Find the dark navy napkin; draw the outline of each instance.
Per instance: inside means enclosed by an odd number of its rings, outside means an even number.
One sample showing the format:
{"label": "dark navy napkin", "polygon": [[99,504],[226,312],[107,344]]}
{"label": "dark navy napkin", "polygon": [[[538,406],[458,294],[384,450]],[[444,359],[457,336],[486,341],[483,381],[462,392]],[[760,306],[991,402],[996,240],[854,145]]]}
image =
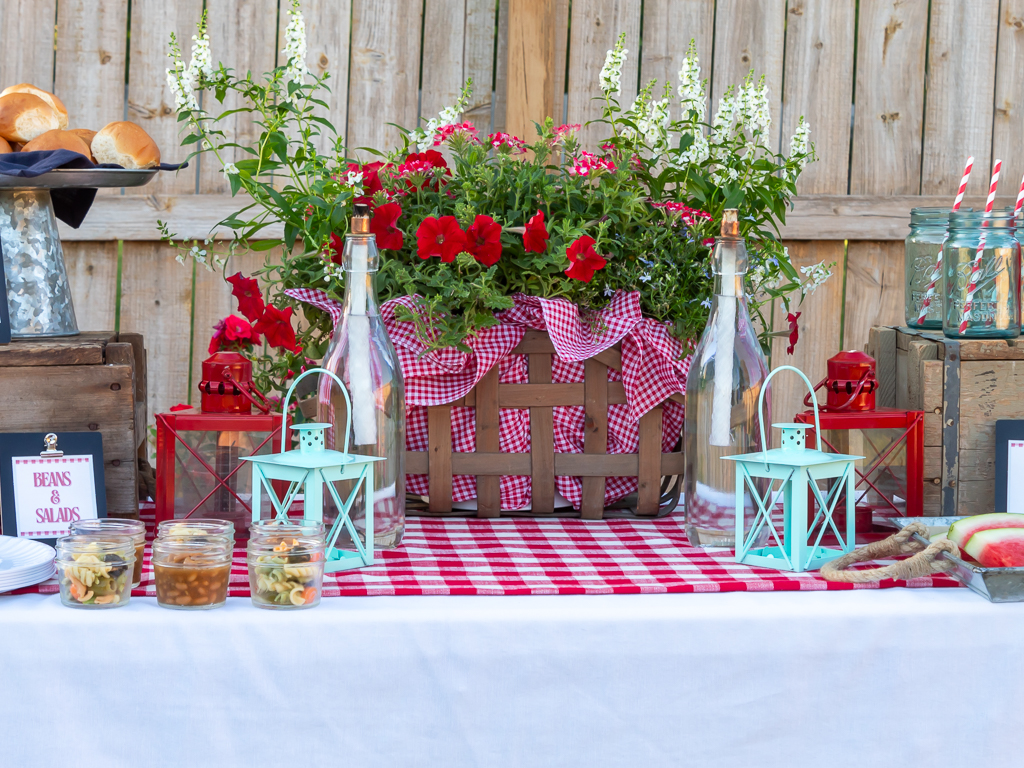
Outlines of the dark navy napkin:
{"label": "dark navy napkin", "polygon": [[[80,154],[69,150],[57,150],[0,154],[0,175],[4,175],[27,178],[32,178],[59,168],[64,169],[123,168],[117,165],[93,163]],[[56,217],[73,228],[80,227],[96,196],[97,188],[68,188],[50,190]],[[162,164],[158,168],[163,171],[175,171],[187,166],[187,163],[177,164]]]}

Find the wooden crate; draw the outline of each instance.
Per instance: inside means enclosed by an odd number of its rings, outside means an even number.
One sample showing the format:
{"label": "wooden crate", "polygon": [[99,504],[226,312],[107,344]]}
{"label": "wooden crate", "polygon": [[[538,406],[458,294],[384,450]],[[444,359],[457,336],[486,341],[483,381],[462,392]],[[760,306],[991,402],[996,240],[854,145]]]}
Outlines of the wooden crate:
{"label": "wooden crate", "polygon": [[[449,404],[428,408],[428,436],[430,451],[406,451],[406,473],[429,475],[429,514],[452,514],[452,475],[475,475],[477,479],[477,516],[494,517],[501,515],[499,485],[501,475],[532,476],[532,510],[527,513],[539,516],[554,515],[555,475],[582,476],[581,517],[597,520],[604,515],[605,478],[611,476],[638,476],[639,492],[622,506],[639,515],[653,516],[674,506],[683,472],[683,451],[661,453],[662,408],[653,409],[639,420],[640,446],[636,454],[607,455],[607,406],[626,402],[623,383],[607,381],[608,367],[621,371],[621,353],[618,345],[585,362],[584,383],[551,383],[552,343],[546,333],[529,331],[511,354],[528,354],[529,384],[500,384],[495,365],[464,398]],[[554,406],[584,406],[586,415],[583,454],[554,453],[553,410]],[[530,453],[501,453],[499,449],[499,408],[530,408],[531,449]],[[453,452],[451,438],[451,407],[464,406],[475,407],[476,453]],[[681,394],[671,399],[683,402]]]}
{"label": "wooden crate", "polygon": [[146,355],[141,334],[90,332],[74,337],[32,340],[18,340],[0,348],[0,389],[4,393],[0,401],[0,432],[97,431],[102,434],[107,510],[111,516],[138,517],[138,475],[137,454],[146,437]]}
{"label": "wooden crate", "polygon": [[978,514],[994,511],[995,479],[995,421],[1001,419],[1024,419],[1024,340],[956,340],[907,328],[878,327],[871,329],[868,351],[878,362],[878,377],[882,385],[878,394],[878,405],[925,411],[924,454],[924,515]]}

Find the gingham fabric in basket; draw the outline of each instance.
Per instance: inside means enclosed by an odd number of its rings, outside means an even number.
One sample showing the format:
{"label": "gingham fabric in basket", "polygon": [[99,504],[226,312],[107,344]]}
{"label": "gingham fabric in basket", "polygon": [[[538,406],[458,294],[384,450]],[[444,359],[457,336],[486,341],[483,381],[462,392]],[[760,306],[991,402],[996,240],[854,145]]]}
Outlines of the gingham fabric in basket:
{"label": "gingham fabric in basket", "polygon": [[[637,453],[639,441],[637,419],[673,394],[683,393],[690,362],[681,343],[670,335],[664,325],[641,315],[638,293],[619,292],[600,313],[583,318],[577,306],[563,299],[543,299],[516,294],[513,308],[496,314],[499,324],[481,330],[477,337],[466,340],[473,353],[464,353],[452,348],[428,351],[411,323],[399,321],[395,314],[397,306],[414,307],[412,298],[393,299],[381,306],[381,318],[396,349],[405,384],[407,410],[406,445],[410,451],[428,451],[427,406],[447,404],[465,396],[494,365],[499,365],[500,383],[525,383],[529,381],[527,356],[510,354],[529,329],[547,331],[557,353],[552,359],[552,383],[583,383],[585,360],[621,342],[622,371],[608,370],[608,381],[622,381],[628,403],[608,406],[608,454]],[[583,453],[585,411],[583,406],[553,408],[555,453]],[[500,409],[499,447],[502,453],[528,453],[530,449],[530,425],[528,409],[504,409]],[[458,407],[452,409],[452,451],[469,453],[475,450],[475,409]],[[505,476],[500,479],[501,507],[507,510],[524,509],[531,501],[529,476]],[[683,426],[683,405],[670,401],[663,408],[662,451],[671,451],[676,445]],[[320,290],[292,288],[287,294],[329,312],[336,324],[341,318],[341,306]],[[610,505],[638,489],[636,477],[609,477],[605,486],[605,505]],[[579,477],[556,476],[556,490],[578,510],[581,498],[581,481]],[[463,502],[476,498],[476,477],[458,474],[453,477],[453,502]],[[417,495],[428,494],[428,475],[408,475],[407,490]]]}
{"label": "gingham fabric in basket", "polygon": [[[731,550],[704,550],[690,546],[684,532],[681,511],[672,516],[651,521],[508,518],[500,519],[452,518],[408,518],[404,542],[398,549],[378,552],[379,564],[361,570],[326,575],[323,596],[422,595],[633,594],[750,591],[838,590],[897,587],[954,587],[960,584],[946,576],[921,577],[907,582],[889,580],[871,584],[828,583],[816,572],[799,574],[738,565]],[[244,549],[236,547],[228,595],[243,598],[250,595]],[[147,544],[142,586],[131,593],[135,596],[156,596]],[[20,592],[57,592],[57,583],[53,581]]]}

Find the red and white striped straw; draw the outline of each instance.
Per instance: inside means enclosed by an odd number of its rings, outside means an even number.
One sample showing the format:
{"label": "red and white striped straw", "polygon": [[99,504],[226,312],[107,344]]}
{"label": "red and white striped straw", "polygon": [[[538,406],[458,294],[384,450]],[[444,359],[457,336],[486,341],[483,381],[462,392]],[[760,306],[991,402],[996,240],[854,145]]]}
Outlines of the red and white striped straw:
{"label": "red and white striped straw", "polygon": [[[966,332],[971,315],[974,295],[977,289],[977,284],[981,269],[981,261],[985,245],[985,234],[983,230],[972,268],[966,301],[963,310],[962,319],[958,331],[962,335]],[[993,169],[988,196],[986,202],[985,213],[990,214],[993,209],[997,186],[1001,168],[1001,161],[996,159]]]}
{"label": "red and white striped straw", "polygon": [[1014,211],[1015,215],[1015,218],[1019,216],[1024,205],[1024,177],[1022,177],[1021,184],[1017,198]]}
{"label": "red and white striped straw", "polygon": [[[918,320],[919,324],[924,322],[935,293],[937,284],[942,275],[942,265],[943,247],[940,246],[925,297],[922,302],[920,314]],[[971,155],[967,160],[957,193],[951,211],[957,211],[962,203],[973,167],[974,159]],[[1024,193],[1024,186],[1021,191]]]}

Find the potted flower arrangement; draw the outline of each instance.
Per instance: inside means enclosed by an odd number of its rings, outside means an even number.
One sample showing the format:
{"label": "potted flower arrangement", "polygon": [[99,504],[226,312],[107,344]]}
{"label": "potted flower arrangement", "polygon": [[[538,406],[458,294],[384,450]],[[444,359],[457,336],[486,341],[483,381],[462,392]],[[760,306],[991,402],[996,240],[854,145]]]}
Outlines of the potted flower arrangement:
{"label": "potted flower arrangement", "polygon": [[[777,236],[801,171],[814,154],[802,119],[786,157],[771,150],[767,85],[750,77],[725,93],[711,122],[707,122],[706,86],[692,42],[675,88],[648,83],[628,108],[618,103],[625,37],[609,52],[599,80],[607,139],[591,152],[578,141],[579,125],[557,125],[549,118],[539,123],[534,141],[500,132],[485,136],[460,116],[470,92],[469,82],[457,103],[416,129],[403,131],[401,145],[386,151],[363,149],[374,161],[358,162],[327,120],[315,114],[329,75],[311,78],[303,62],[305,47],[302,17],[294,1],[285,46],[286,63],[260,81],[214,66],[202,22],[187,67],[172,38],[173,67],[167,72],[182,122],[190,129],[183,143],[220,161],[234,193],[245,193],[246,205],[222,223],[236,233],[232,245],[267,251],[266,265],[255,275],[266,296],[264,311],[296,309],[295,337],[272,355],[252,354],[262,387],[279,388],[310,360],[322,358],[333,327],[329,312],[291,298],[295,289],[319,289],[328,300],[342,297],[341,242],[354,204],[370,205],[370,227],[383,254],[376,285],[397,322],[416,336],[419,356],[442,350],[472,353],[483,332],[502,323],[524,297],[563,302],[577,310],[582,324],[598,336],[607,329],[602,309],[627,296],[646,320],[663,330],[682,381],[686,353],[705,326],[711,293],[710,247],[724,208],[738,208],[751,262],[749,294],[765,348],[773,335],[791,335],[792,329],[773,332],[769,312],[777,299],[788,314],[793,300],[828,276],[826,264],[798,273]],[[220,127],[224,116],[198,106],[197,90],[220,101],[229,90],[239,95],[261,130],[255,145],[239,147]],[[265,239],[261,234],[271,224],[283,226],[283,238]],[[325,136],[334,143],[331,153],[318,152]],[[230,162],[227,152],[242,151],[246,158]],[[181,244],[182,258],[197,252],[188,244]]]}

